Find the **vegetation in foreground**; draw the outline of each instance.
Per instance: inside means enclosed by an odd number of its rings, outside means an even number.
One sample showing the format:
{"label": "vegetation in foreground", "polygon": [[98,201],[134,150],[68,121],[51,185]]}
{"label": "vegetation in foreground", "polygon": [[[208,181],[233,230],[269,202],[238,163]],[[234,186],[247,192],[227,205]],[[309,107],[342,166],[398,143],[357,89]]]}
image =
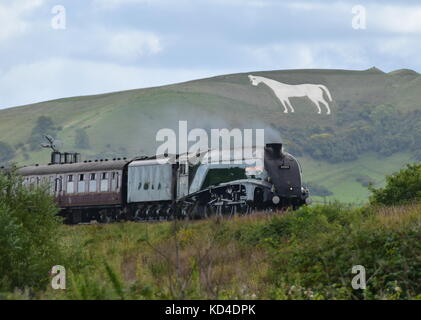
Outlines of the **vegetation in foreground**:
{"label": "vegetation in foreground", "polygon": [[[372,204],[359,208],[336,203],[302,208],[298,211],[266,214],[262,213],[248,216],[192,222],[125,223],[72,226],[58,225],[56,220],[41,230],[33,224],[44,216],[46,224],[55,214],[49,205],[37,210],[38,205],[52,202],[43,196],[43,190],[24,190],[3,175],[1,182],[7,191],[1,197],[1,258],[0,271],[3,279],[0,284],[1,297],[9,299],[260,299],[421,299],[421,205],[417,200],[421,183],[407,184],[399,188],[412,188],[412,197],[406,198],[403,204],[384,205],[382,196],[399,184],[401,180],[396,178],[421,171],[420,165],[414,165],[390,177],[385,188],[373,191]],[[49,284],[48,272],[56,263],[65,266],[67,274],[67,290],[53,290]],[[354,276],[350,271],[355,264],[365,266],[367,277],[367,290],[354,290],[350,284]],[[32,271],[32,261],[37,268]]]}
{"label": "vegetation in foreground", "polygon": [[44,188],[29,190],[22,185],[21,180],[14,172],[0,173],[0,293],[18,288],[26,288],[36,291],[45,288],[49,280],[49,271],[52,265],[57,264],[64,257],[60,243],[60,230],[62,223],[56,215],[59,211],[52,198]]}

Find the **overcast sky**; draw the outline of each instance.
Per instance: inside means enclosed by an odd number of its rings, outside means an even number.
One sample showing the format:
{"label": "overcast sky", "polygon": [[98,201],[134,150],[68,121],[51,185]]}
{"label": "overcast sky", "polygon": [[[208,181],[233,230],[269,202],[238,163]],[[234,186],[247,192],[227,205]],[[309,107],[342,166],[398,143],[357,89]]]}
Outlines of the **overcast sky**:
{"label": "overcast sky", "polygon": [[[155,86],[229,73],[262,70],[308,68],[333,68],[362,70],[375,66],[386,72],[402,68],[408,68],[421,72],[421,1],[353,1],[229,0],[0,0],[0,108],[22,105],[57,98]],[[361,11],[353,12],[353,7],[362,3],[366,11],[366,29],[354,29],[352,23],[362,23],[354,17]],[[53,9],[57,5],[64,6],[66,18],[65,30],[51,27],[63,26],[59,8]]]}

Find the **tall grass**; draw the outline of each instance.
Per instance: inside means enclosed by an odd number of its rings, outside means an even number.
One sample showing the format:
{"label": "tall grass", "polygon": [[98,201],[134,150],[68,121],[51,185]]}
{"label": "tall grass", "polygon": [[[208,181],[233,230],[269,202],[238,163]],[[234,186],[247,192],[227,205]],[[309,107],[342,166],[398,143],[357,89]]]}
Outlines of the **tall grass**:
{"label": "tall grass", "polygon": [[[421,205],[413,205],[378,208],[367,207],[355,208],[339,204],[309,207],[293,212],[266,214],[258,214],[227,219],[214,219],[192,222],[178,222],[175,229],[172,222],[152,223],[124,223],[104,225],[62,226],[66,234],[61,240],[71,257],[67,266],[69,282],[67,290],[57,291],[47,288],[40,298],[47,299],[290,299],[409,299],[420,298],[421,246]],[[354,290],[351,286],[353,265],[362,265],[366,268],[367,290]]]}

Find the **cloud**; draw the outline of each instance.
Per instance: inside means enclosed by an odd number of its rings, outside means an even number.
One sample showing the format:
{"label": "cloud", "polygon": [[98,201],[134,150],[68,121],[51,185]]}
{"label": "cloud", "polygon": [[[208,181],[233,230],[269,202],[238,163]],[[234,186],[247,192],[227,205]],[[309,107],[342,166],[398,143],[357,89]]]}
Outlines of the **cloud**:
{"label": "cloud", "polygon": [[383,31],[397,33],[421,33],[421,6],[417,5],[401,5],[403,6],[393,5],[384,6],[378,5],[367,7],[367,23],[369,28],[372,27]]}
{"label": "cloud", "polygon": [[25,17],[34,10],[46,3],[46,0],[16,0],[11,2],[6,1],[0,5],[0,41],[4,41],[16,37],[20,36],[26,33],[30,28],[30,20]]}
{"label": "cloud", "polygon": [[[401,61],[402,64],[400,68],[405,67],[410,69],[413,65],[420,66],[421,64],[421,56],[418,54],[421,50],[421,44],[418,38],[420,36],[410,35],[401,35],[397,34],[396,36],[377,40],[373,43],[375,48],[379,55],[383,56],[384,60],[388,60],[393,61],[397,64]],[[407,64],[409,60],[412,66],[410,68]]]}
{"label": "cloud", "polygon": [[286,6],[291,9],[299,10],[303,10],[308,11],[308,10],[325,9],[329,8],[329,5],[327,4],[323,4],[315,2],[289,2],[291,3],[287,3]]}
{"label": "cloud", "polygon": [[162,51],[161,39],[155,34],[150,32],[134,31],[128,31],[124,32],[115,33],[109,36],[107,44],[105,46],[105,51],[114,58],[126,60],[135,60],[143,56],[156,54]]}
{"label": "cloud", "polygon": [[[421,6],[415,2],[403,2],[398,5],[396,4],[391,5],[374,1],[366,1],[358,5],[363,6],[366,10],[368,28],[372,28],[378,31],[400,33],[421,33]],[[285,2],[286,8],[299,11],[317,11],[317,14],[323,14],[323,12],[332,16],[337,15],[341,15],[349,20],[352,16],[351,9],[358,4],[352,1],[327,1],[323,2],[313,1],[306,1],[302,2]]]}
{"label": "cloud", "polygon": [[0,75],[0,107],[21,105],[65,97],[87,95],[155,86],[180,82],[206,77],[214,76],[223,73],[223,70],[190,69],[174,68],[152,68],[129,66],[122,66],[111,63],[105,63],[83,60],[61,59],[48,59],[42,61],[15,66],[6,72]]}
{"label": "cloud", "polygon": [[152,3],[159,1],[157,0],[94,0],[94,3],[93,1],[95,7],[101,9],[110,10],[127,5],[148,4],[154,4]]}
{"label": "cloud", "polygon": [[[299,68],[330,68],[365,69],[374,65],[386,71],[401,68],[410,68],[420,71],[421,65],[419,36],[421,32],[421,4],[419,0],[398,2],[374,0],[360,1],[367,9],[367,30],[352,29],[352,7],[358,3],[351,0],[312,1],[308,0],[130,0],[101,0],[85,1],[63,0],[0,0],[0,106],[9,106],[68,96],[89,94],[165,84],[229,72]],[[55,4],[63,4],[67,10],[67,30],[53,30],[50,25],[51,9]]]}
{"label": "cloud", "polygon": [[251,57],[256,61],[256,63],[267,68],[283,69],[294,68],[357,68],[362,65],[367,65],[366,52],[358,46],[344,41],[319,41],[304,42],[296,41],[286,41],[263,46],[248,47],[246,50]]}
{"label": "cloud", "polygon": [[190,6],[190,7],[198,5],[221,5],[226,6],[228,5],[241,6],[264,7],[274,5],[276,4],[276,1],[264,0],[176,0],[178,1],[170,0],[94,0],[94,5],[101,9],[105,9],[109,10],[121,7],[132,5],[160,5],[164,4],[167,6]]}

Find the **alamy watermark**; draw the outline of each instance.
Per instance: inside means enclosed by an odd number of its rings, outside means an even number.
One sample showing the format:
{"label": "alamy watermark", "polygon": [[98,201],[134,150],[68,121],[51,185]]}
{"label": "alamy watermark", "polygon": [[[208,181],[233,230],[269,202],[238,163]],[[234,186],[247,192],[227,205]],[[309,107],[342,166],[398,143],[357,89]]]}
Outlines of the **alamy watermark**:
{"label": "alamy watermark", "polygon": [[51,271],[51,275],[53,275],[51,282],[51,285],[54,290],[57,290],[62,289],[62,290],[66,289],[66,271],[64,266],[58,265],[54,265],[56,266],[53,266]]}
{"label": "alamy watermark", "polygon": [[351,282],[352,288],[356,290],[360,289],[365,290],[366,288],[366,271],[364,266],[360,265],[354,265],[352,268],[352,273],[355,274],[356,274],[353,278]]}
{"label": "alamy watermark", "polygon": [[365,6],[361,5],[356,5],[352,7],[351,11],[354,16],[353,16],[351,24],[353,29],[358,30],[365,30],[367,27],[367,15]]}
{"label": "alamy watermark", "polygon": [[[158,160],[163,162],[168,161],[164,155],[186,155],[185,160],[193,164],[200,162],[204,163],[209,162],[231,163],[238,164],[256,164],[256,158],[262,159],[264,152],[259,156],[256,155],[264,146],[265,142],[264,129],[243,129],[235,128],[229,129],[225,128],[221,129],[211,129],[207,131],[202,128],[196,128],[189,130],[187,121],[178,121],[178,135],[175,130],[168,128],[164,128],[159,130],[156,135],[156,141],[161,142],[156,151],[156,156]],[[206,158],[197,157],[206,153],[211,150]]]}
{"label": "alamy watermark", "polygon": [[51,13],[55,15],[53,17],[51,20],[51,27],[56,30],[62,30],[66,29],[66,10],[64,6],[62,5],[56,5],[52,8]]}

